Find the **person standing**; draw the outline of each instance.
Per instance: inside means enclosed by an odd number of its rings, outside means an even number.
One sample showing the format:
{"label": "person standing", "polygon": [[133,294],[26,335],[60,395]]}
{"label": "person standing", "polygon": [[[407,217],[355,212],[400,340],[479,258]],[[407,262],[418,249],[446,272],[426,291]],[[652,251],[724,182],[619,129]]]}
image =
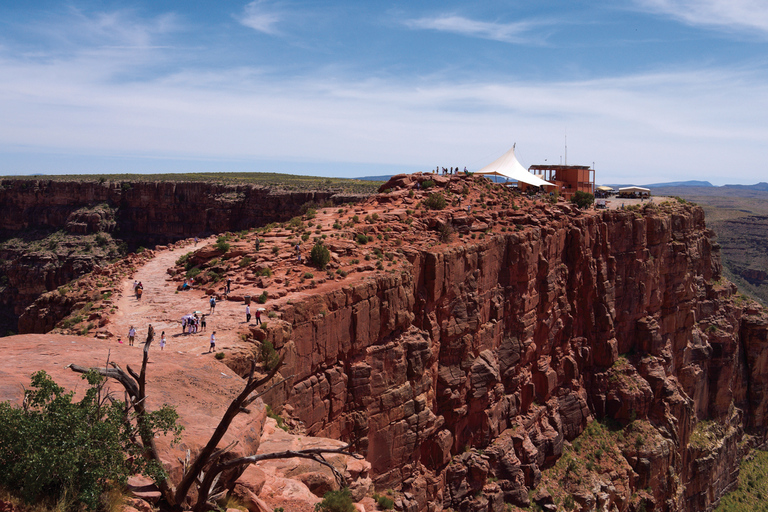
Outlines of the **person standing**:
{"label": "person standing", "polygon": [[251,315],[250,306],[248,303],[246,306],[246,323],[249,323],[251,318]]}
{"label": "person standing", "polygon": [[257,323],[257,325],[261,325],[261,318],[260,320],[261,315],[261,311],[258,309],[257,309],[255,314],[255,318]]}
{"label": "person standing", "polygon": [[201,318],[201,322],[200,323],[201,327],[201,331],[205,331],[206,329],[206,315],[203,314]]}
{"label": "person standing", "polygon": [[216,343],[215,336],[216,332],[215,331],[211,334],[210,341],[209,353],[216,349],[215,344]]}
{"label": "person standing", "polygon": [[133,346],[135,338],[136,332],[135,328],[131,325],[129,329],[128,335],[129,341],[129,346]]}
{"label": "person standing", "polygon": [[229,294],[231,289],[231,283],[232,281],[230,277],[228,277],[226,283],[226,293]]}
{"label": "person standing", "polygon": [[160,347],[161,351],[163,350],[166,344],[166,336],[164,330],[161,334],[160,343]]}
{"label": "person standing", "polygon": [[214,296],[211,296],[209,303],[210,303],[210,314],[212,315],[215,309],[216,305],[216,300]]}

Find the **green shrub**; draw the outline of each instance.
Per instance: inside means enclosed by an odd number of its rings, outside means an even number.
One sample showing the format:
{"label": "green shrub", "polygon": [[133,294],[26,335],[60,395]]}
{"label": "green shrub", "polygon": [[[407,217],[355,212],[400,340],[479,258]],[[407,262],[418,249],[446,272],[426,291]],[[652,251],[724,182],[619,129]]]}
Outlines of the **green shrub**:
{"label": "green shrub", "polygon": [[268,294],[266,290],[265,289],[259,296],[255,298],[255,301],[260,304],[265,304],[268,298]]}
{"label": "green shrub", "polygon": [[262,269],[258,272],[259,277],[260,276],[270,277],[272,276],[272,272],[270,268],[268,267],[266,267]]}
{"label": "green shrub", "polygon": [[[135,444],[130,441],[135,432],[125,422],[124,403],[117,401],[107,401],[100,394],[99,385],[103,379],[94,373],[85,374],[90,386],[81,402],[72,403],[74,392],[67,393],[42,370],[32,376],[31,389],[25,392],[26,408],[13,407],[9,402],[0,403],[0,477],[0,486],[16,490],[26,502],[54,502],[68,498],[74,501],[69,507],[76,511],[81,505],[91,510],[97,510],[102,493],[124,485],[129,475],[139,472],[152,477],[163,475],[163,469],[141,457]],[[181,430],[176,424],[177,415],[172,408],[166,406],[150,414],[153,434],[172,432],[178,436]]]}
{"label": "green shrub", "polygon": [[362,245],[367,244],[369,240],[368,236],[362,233],[358,233],[356,236],[356,241],[357,243]]}
{"label": "green shrub", "polygon": [[424,200],[423,204],[428,208],[434,210],[441,210],[445,208],[447,203],[445,198],[442,193],[436,192],[437,193],[432,193]]}
{"label": "green shrub", "polygon": [[200,274],[203,271],[198,267],[197,266],[190,268],[186,273],[186,277],[189,278],[193,278]]}
{"label": "green shrub", "polygon": [[421,187],[425,190],[426,190],[435,186],[435,182],[432,180],[425,180],[425,181],[421,183]]}
{"label": "green shrub", "polygon": [[310,254],[310,258],[321,270],[325,269],[331,258],[329,249],[320,243],[316,243],[312,249]]}
{"label": "green shrub", "polygon": [[252,258],[248,256],[245,256],[240,260],[239,265],[240,267],[244,267],[248,265],[252,262]]}
{"label": "green shrub", "polygon": [[216,246],[217,250],[222,251],[220,252],[226,253],[230,248],[230,244],[223,237],[219,237],[218,242],[217,240]]}
{"label": "green shrub", "polygon": [[276,366],[279,360],[279,356],[272,343],[267,340],[262,344],[261,351],[261,356],[262,362],[265,368],[269,371],[273,370]]}
{"label": "green shrub", "polygon": [[576,191],[574,195],[570,201],[576,205],[581,209],[585,209],[590,207],[594,202],[594,195],[590,193],[581,191]]}
{"label": "green shrub", "polygon": [[223,360],[225,356],[226,355],[222,352],[217,352],[214,357],[218,360]]}
{"label": "green shrub", "polygon": [[356,510],[348,487],[338,491],[330,491],[325,494],[322,501],[316,504],[315,509],[318,512],[355,512]]}
{"label": "green shrub", "polygon": [[391,510],[394,506],[394,500],[386,496],[382,496],[374,493],[373,498],[376,502],[379,508],[386,510]]}

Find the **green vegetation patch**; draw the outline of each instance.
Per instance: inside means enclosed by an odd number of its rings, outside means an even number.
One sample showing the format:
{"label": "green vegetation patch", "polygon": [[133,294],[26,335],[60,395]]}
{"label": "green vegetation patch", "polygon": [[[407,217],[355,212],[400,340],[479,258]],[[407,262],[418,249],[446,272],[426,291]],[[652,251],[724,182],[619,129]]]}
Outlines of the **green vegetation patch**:
{"label": "green vegetation patch", "polygon": [[760,450],[755,450],[742,461],[740,469],[738,488],[722,498],[715,512],[739,512],[768,511],[768,463],[768,451]]}

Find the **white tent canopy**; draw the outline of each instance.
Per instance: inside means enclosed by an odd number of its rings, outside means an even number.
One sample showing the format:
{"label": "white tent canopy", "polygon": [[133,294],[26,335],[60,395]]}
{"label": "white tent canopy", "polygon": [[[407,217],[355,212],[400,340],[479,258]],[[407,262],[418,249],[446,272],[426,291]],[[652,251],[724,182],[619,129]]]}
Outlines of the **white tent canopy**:
{"label": "white tent canopy", "polygon": [[618,189],[619,193],[634,193],[650,195],[651,190],[647,188],[635,186],[630,186],[628,187],[623,187]]}
{"label": "white tent canopy", "polygon": [[475,173],[481,175],[493,175],[505,177],[510,180],[519,181],[535,186],[556,186],[536,176],[526,170],[518,161],[514,153],[515,147],[513,146],[509,151],[496,160]]}

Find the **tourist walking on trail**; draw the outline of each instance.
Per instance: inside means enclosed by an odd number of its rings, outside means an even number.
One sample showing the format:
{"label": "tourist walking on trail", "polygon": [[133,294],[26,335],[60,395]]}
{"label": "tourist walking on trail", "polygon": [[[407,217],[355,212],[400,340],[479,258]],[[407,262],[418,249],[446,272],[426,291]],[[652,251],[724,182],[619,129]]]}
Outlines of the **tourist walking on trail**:
{"label": "tourist walking on trail", "polygon": [[255,317],[257,324],[257,325],[261,325],[261,321],[260,316],[261,318],[261,310],[257,308],[256,312],[255,313]]}
{"label": "tourist walking on trail", "polygon": [[251,318],[251,315],[250,304],[246,305],[246,323],[249,323]]}
{"label": "tourist walking on trail", "polygon": [[210,305],[210,314],[212,315],[214,312],[216,305],[216,300],[214,296],[211,296],[209,303]]}
{"label": "tourist walking on trail", "polygon": [[209,353],[216,349],[215,344],[216,343],[215,336],[216,332],[215,331],[211,334],[210,341]]}
{"label": "tourist walking on trail", "polygon": [[228,277],[226,283],[226,293],[229,294],[231,289],[231,282],[232,282],[231,278]]}
{"label": "tourist walking on trail", "polygon": [[201,331],[205,331],[206,329],[206,315],[203,314],[200,321]]}
{"label": "tourist walking on trail", "polygon": [[166,336],[164,330],[161,335],[160,342],[160,347],[161,351],[163,350],[166,344]]}
{"label": "tourist walking on trail", "polygon": [[129,341],[129,346],[133,346],[135,338],[136,332],[135,328],[131,325],[129,329],[128,335]]}

